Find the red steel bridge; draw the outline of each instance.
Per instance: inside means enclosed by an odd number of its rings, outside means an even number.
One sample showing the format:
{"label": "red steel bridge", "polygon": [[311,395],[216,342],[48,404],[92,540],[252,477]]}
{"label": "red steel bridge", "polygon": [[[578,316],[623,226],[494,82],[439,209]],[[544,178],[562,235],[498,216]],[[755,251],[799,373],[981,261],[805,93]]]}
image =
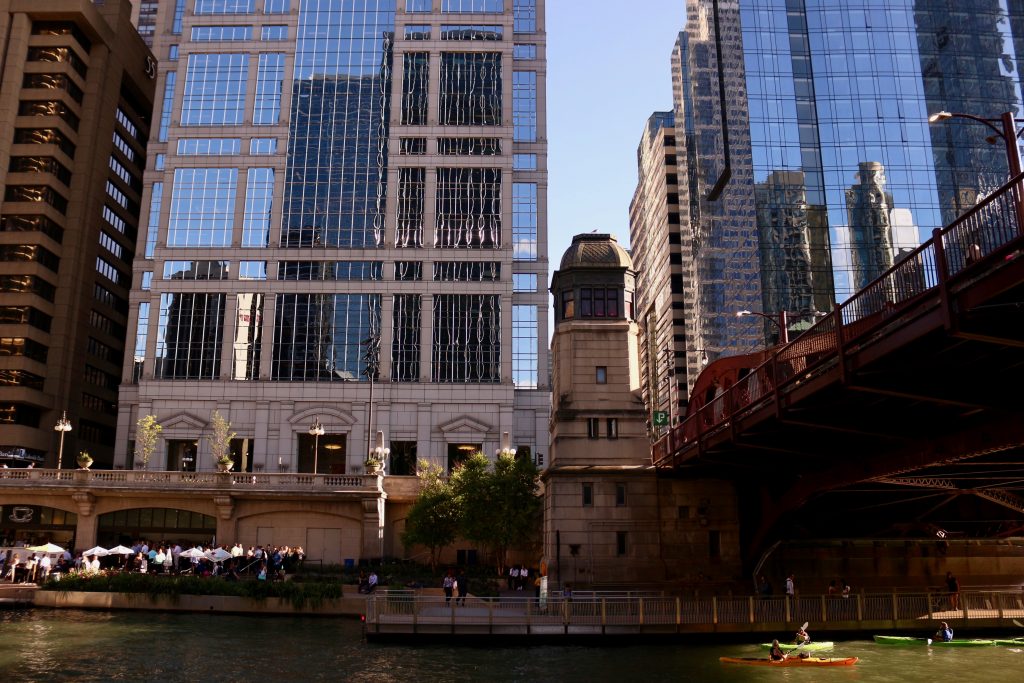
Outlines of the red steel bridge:
{"label": "red steel bridge", "polygon": [[805,537],[1006,537],[1024,534],[1024,176],[1020,174],[921,246],[791,342],[758,353],[720,359],[707,367],[696,382],[686,418],[652,446],[652,459],[661,476],[724,478],[735,482],[740,496],[741,546],[747,568],[777,540]]}

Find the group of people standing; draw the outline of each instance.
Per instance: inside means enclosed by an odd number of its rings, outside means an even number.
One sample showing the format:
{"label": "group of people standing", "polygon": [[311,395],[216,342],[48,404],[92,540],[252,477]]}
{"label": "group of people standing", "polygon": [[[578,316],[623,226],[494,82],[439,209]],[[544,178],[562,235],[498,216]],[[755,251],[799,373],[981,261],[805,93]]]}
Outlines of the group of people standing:
{"label": "group of people standing", "polygon": [[48,554],[34,553],[25,557],[21,557],[11,548],[4,555],[0,555],[0,576],[13,583],[40,583],[46,580],[52,572],[66,571],[65,566],[71,566],[72,558],[71,554],[66,551],[62,557],[54,557]]}

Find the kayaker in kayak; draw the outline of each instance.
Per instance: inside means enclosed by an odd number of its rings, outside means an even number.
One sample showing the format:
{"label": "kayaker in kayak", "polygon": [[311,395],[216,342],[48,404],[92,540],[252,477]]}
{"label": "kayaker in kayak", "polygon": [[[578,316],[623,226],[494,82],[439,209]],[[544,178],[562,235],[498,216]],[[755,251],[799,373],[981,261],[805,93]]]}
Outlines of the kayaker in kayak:
{"label": "kayaker in kayak", "polygon": [[951,642],[953,639],[953,630],[948,626],[947,622],[941,622],[940,629],[936,633],[934,639],[943,641],[944,642]]}
{"label": "kayaker in kayak", "polygon": [[772,647],[769,654],[769,658],[773,661],[782,661],[786,659],[787,655],[783,652],[777,639],[772,641]]}
{"label": "kayaker in kayak", "polygon": [[805,628],[799,628],[795,635],[794,643],[798,645],[805,645],[810,643],[811,639],[808,633]]}

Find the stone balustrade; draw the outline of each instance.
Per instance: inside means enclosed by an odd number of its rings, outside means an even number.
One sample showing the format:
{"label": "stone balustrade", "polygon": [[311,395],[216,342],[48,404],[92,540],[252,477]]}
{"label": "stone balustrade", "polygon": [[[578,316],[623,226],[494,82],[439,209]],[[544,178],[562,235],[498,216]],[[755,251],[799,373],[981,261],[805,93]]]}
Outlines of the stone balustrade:
{"label": "stone balustrade", "polygon": [[345,475],[300,473],[194,472],[145,470],[64,470],[34,468],[30,469],[0,469],[0,487],[42,486],[51,487],[73,486],[95,489],[230,489],[234,491],[255,490],[308,492],[312,491],[351,492],[370,492],[383,490],[383,478],[376,475]]}

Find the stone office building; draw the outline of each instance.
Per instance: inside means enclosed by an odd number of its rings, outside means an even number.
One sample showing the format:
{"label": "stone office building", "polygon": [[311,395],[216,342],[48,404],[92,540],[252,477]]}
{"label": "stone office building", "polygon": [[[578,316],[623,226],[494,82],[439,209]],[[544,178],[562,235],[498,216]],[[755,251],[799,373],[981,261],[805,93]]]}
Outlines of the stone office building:
{"label": "stone office building", "polygon": [[88,450],[96,461],[109,467],[113,461],[118,394],[128,318],[133,256],[135,252],[156,71],[154,59],[131,24],[131,6],[128,0],[112,0],[96,4],[83,0],[0,0],[0,313],[0,460],[13,467],[31,464],[57,468],[61,435],[53,428],[60,421],[70,427],[63,440],[63,466],[71,464],[77,451]]}
{"label": "stone office building", "polygon": [[[145,245],[136,258],[129,324],[135,352],[124,364],[115,466],[136,468],[133,445],[138,417],[154,414],[164,430],[150,469],[211,471],[210,416],[216,409],[233,424],[235,471],[358,474],[378,436],[389,451],[388,474],[413,474],[418,458],[449,468],[475,449],[492,454],[507,431],[514,447],[543,459],[550,402],[547,373],[546,216],[545,22],[543,0],[328,0],[176,0],[140,12],[138,22],[160,59],[155,127],[145,179]],[[310,434],[314,422],[323,427],[323,435]]]}

